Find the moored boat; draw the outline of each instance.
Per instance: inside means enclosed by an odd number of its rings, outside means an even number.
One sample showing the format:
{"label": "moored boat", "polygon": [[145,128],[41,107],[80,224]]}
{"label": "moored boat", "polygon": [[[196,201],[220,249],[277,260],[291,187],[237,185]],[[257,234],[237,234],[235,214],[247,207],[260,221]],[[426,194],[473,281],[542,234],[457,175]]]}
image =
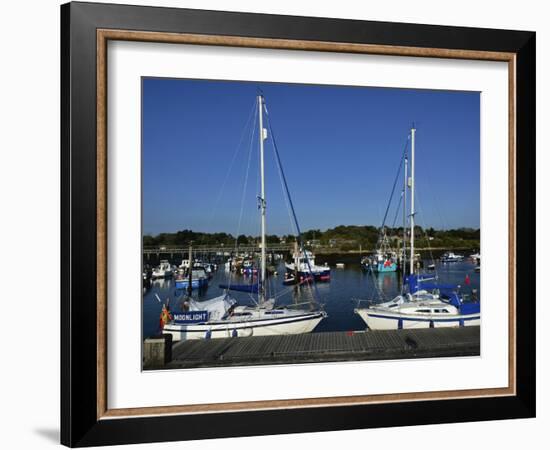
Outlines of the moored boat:
{"label": "moored boat", "polygon": [[306,281],[312,277],[313,277],[315,281],[330,281],[331,269],[327,266],[320,266],[315,264],[315,256],[310,250],[295,252],[293,256],[294,261],[291,263],[286,263],[285,265],[287,272],[290,275],[294,277],[294,282],[301,282]]}
{"label": "moored boat", "polygon": [[238,306],[236,300],[228,294],[223,295],[203,302],[192,300],[189,305],[189,311],[178,313],[172,313],[174,319],[164,327],[163,333],[171,334],[174,340],[202,339],[236,337],[261,336],[284,334],[298,334],[311,332],[327,316],[323,311],[315,311],[295,310],[288,308],[274,308],[273,302],[266,301],[260,306]]}
{"label": "moored boat", "polygon": [[[204,301],[199,301],[192,298],[189,291],[187,299],[183,303],[182,311],[171,313],[172,319],[164,325],[163,333],[171,334],[174,340],[222,338],[227,337],[309,333],[326,317],[325,311],[312,309],[314,304],[310,303],[310,309],[300,309],[296,305],[284,307],[275,307],[275,300],[268,297],[266,280],[267,276],[266,213],[264,159],[264,141],[267,137],[267,130],[263,125],[263,115],[266,111],[263,96],[258,95],[258,116],[259,128],[261,193],[258,198],[259,204],[261,231],[260,263],[257,283],[251,284],[250,293],[257,289],[257,300],[254,305],[239,305],[236,299],[229,294],[229,289],[241,290],[242,285],[232,285],[230,273],[226,292],[220,296]],[[279,167],[281,171],[280,160],[276,146],[273,145]],[[193,271],[189,272],[190,283],[193,277]],[[287,187],[286,194],[290,197]],[[299,228],[295,217],[297,230]]]}
{"label": "moored boat", "polygon": [[[363,319],[369,329],[378,330],[388,330],[414,328],[426,328],[455,327],[480,325],[480,304],[476,302],[467,302],[456,292],[457,286],[425,285],[420,281],[417,285],[416,289],[409,287],[409,293],[400,295],[388,302],[372,305],[366,308],[358,308],[354,311]],[[436,294],[425,289],[429,286],[434,289],[438,289],[440,293]]]}
{"label": "moored boat", "polygon": [[362,266],[366,269],[371,270],[375,272],[381,273],[390,272],[395,272],[398,266],[397,261],[397,253],[390,251],[384,252],[379,248],[374,254],[364,257],[361,261]]}
{"label": "moored boat", "polygon": [[440,257],[440,261],[444,263],[459,262],[463,260],[465,256],[458,254],[456,254],[450,251],[445,253]]}
{"label": "moored boat", "polygon": [[[437,281],[435,275],[419,275],[415,273],[414,254],[415,216],[414,201],[415,197],[414,170],[415,144],[415,130],[414,126],[411,130],[411,177],[409,181],[407,170],[407,165],[405,165],[405,177],[404,190],[409,184],[411,191],[410,231],[410,274],[404,284],[402,293],[390,301],[377,304],[371,303],[368,307],[356,308],[354,312],[361,317],[369,329],[378,330],[387,330],[409,328],[427,328],[468,326],[480,324],[480,302],[466,302],[458,292],[459,287],[454,285],[445,285],[429,282]],[[406,256],[404,238],[403,243],[403,255]],[[406,287],[409,293],[403,292]],[[452,254],[451,256],[461,256]]]}
{"label": "moored boat", "polygon": [[173,269],[168,260],[161,260],[159,266],[155,268],[152,272],[152,279],[167,278],[171,277],[173,273]]}
{"label": "moored boat", "polygon": [[[204,268],[200,267],[192,268],[191,281],[191,285],[192,289],[200,289],[204,288],[208,286],[208,281],[209,277]],[[188,289],[189,285],[189,276],[184,273],[182,274],[178,274],[175,279],[175,285],[176,289]]]}

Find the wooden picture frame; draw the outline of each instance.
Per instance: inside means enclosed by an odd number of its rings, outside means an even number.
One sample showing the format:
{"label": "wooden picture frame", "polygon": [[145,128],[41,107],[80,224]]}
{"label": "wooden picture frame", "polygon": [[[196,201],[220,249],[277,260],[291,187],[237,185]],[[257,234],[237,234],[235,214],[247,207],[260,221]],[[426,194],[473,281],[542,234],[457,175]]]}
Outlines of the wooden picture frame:
{"label": "wooden picture frame", "polygon": [[[535,243],[535,33],[529,32],[252,14],[85,3],[69,3],[61,7],[61,175],[62,228],[61,233],[61,283],[62,301],[61,324],[61,442],[69,446],[82,446],[302,432],[530,417],[535,416],[535,272],[517,261],[534,260]],[[352,53],[506,61],[509,68],[509,257],[509,384],[507,388],[383,395],[295,399],[271,401],[123,409],[109,409],[107,403],[106,310],[107,231],[106,227],[107,131],[106,102],[106,43],[110,40],[121,40]]]}

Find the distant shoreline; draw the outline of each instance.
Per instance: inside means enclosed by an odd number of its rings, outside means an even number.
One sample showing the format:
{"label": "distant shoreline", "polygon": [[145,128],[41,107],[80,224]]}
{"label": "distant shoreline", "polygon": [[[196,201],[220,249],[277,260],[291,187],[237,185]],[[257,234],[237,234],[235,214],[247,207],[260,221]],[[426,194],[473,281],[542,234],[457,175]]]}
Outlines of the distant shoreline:
{"label": "distant shoreline", "polygon": [[[328,249],[318,248],[312,250],[316,254],[328,255],[347,254],[367,254],[372,253],[377,251],[377,249],[361,249],[350,250]],[[470,251],[475,249],[479,249],[479,243],[477,246],[445,247],[429,247],[415,248],[415,251],[421,252],[432,251],[442,252],[449,251]]]}
{"label": "distant shoreline", "polygon": [[[311,251],[317,255],[329,256],[334,255],[364,255],[371,254],[377,251],[377,248],[369,249],[364,248],[362,249],[357,248],[355,249],[343,250],[339,248],[319,247],[306,245],[305,248]],[[442,253],[446,251],[459,251],[463,252],[470,251],[474,252],[480,249],[479,243],[475,243],[471,245],[461,246],[429,247],[415,247],[415,252],[431,252]],[[172,247],[158,247],[156,248],[149,248],[143,253],[155,254],[159,255],[166,254],[173,254],[188,250],[184,247],[180,249]],[[259,252],[259,247],[255,247],[252,251],[249,246],[245,249],[241,248],[235,248],[227,247],[223,248],[223,252],[229,254],[245,252]],[[268,244],[267,249],[268,253],[280,253],[293,252],[292,248],[281,249],[271,248]],[[200,254],[204,249],[200,247],[194,249]],[[394,251],[398,251],[402,248],[398,247]],[[463,255],[467,257],[468,255]]]}

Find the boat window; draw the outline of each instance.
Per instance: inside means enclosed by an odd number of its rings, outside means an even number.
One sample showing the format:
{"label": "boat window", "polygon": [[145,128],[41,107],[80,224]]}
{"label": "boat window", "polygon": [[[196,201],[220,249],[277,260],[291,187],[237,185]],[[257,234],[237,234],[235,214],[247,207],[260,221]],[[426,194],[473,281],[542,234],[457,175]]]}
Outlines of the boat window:
{"label": "boat window", "polygon": [[278,310],[272,310],[270,311],[265,311],[265,315],[282,314],[284,313],[284,311]]}
{"label": "boat window", "polygon": [[419,309],[417,310],[416,311],[416,312],[421,313],[428,313],[432,312],[428,309]]}
{"label": "boat window", "polygon": [[237,316],[250,316],[253,314],[249,312],[237,312],[239,313],[235,313],[232,315]]}
{"label": "boat window", "polygon": [[398,305],[394,303],[394,304],[389,305],[388,307],[391,308],[397,307]]}

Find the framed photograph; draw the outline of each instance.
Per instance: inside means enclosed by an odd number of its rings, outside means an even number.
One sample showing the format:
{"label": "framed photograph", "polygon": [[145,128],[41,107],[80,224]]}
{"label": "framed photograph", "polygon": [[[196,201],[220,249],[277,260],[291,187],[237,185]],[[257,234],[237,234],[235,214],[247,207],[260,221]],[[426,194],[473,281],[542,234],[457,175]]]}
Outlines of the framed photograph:
{"label": "framed photograph", "polygon": [[70,2],[61,7],[62,339],[61,442],[70,447],[535,417],[535,274],[530,264],[535,252],[535,33],[531,32]]}

